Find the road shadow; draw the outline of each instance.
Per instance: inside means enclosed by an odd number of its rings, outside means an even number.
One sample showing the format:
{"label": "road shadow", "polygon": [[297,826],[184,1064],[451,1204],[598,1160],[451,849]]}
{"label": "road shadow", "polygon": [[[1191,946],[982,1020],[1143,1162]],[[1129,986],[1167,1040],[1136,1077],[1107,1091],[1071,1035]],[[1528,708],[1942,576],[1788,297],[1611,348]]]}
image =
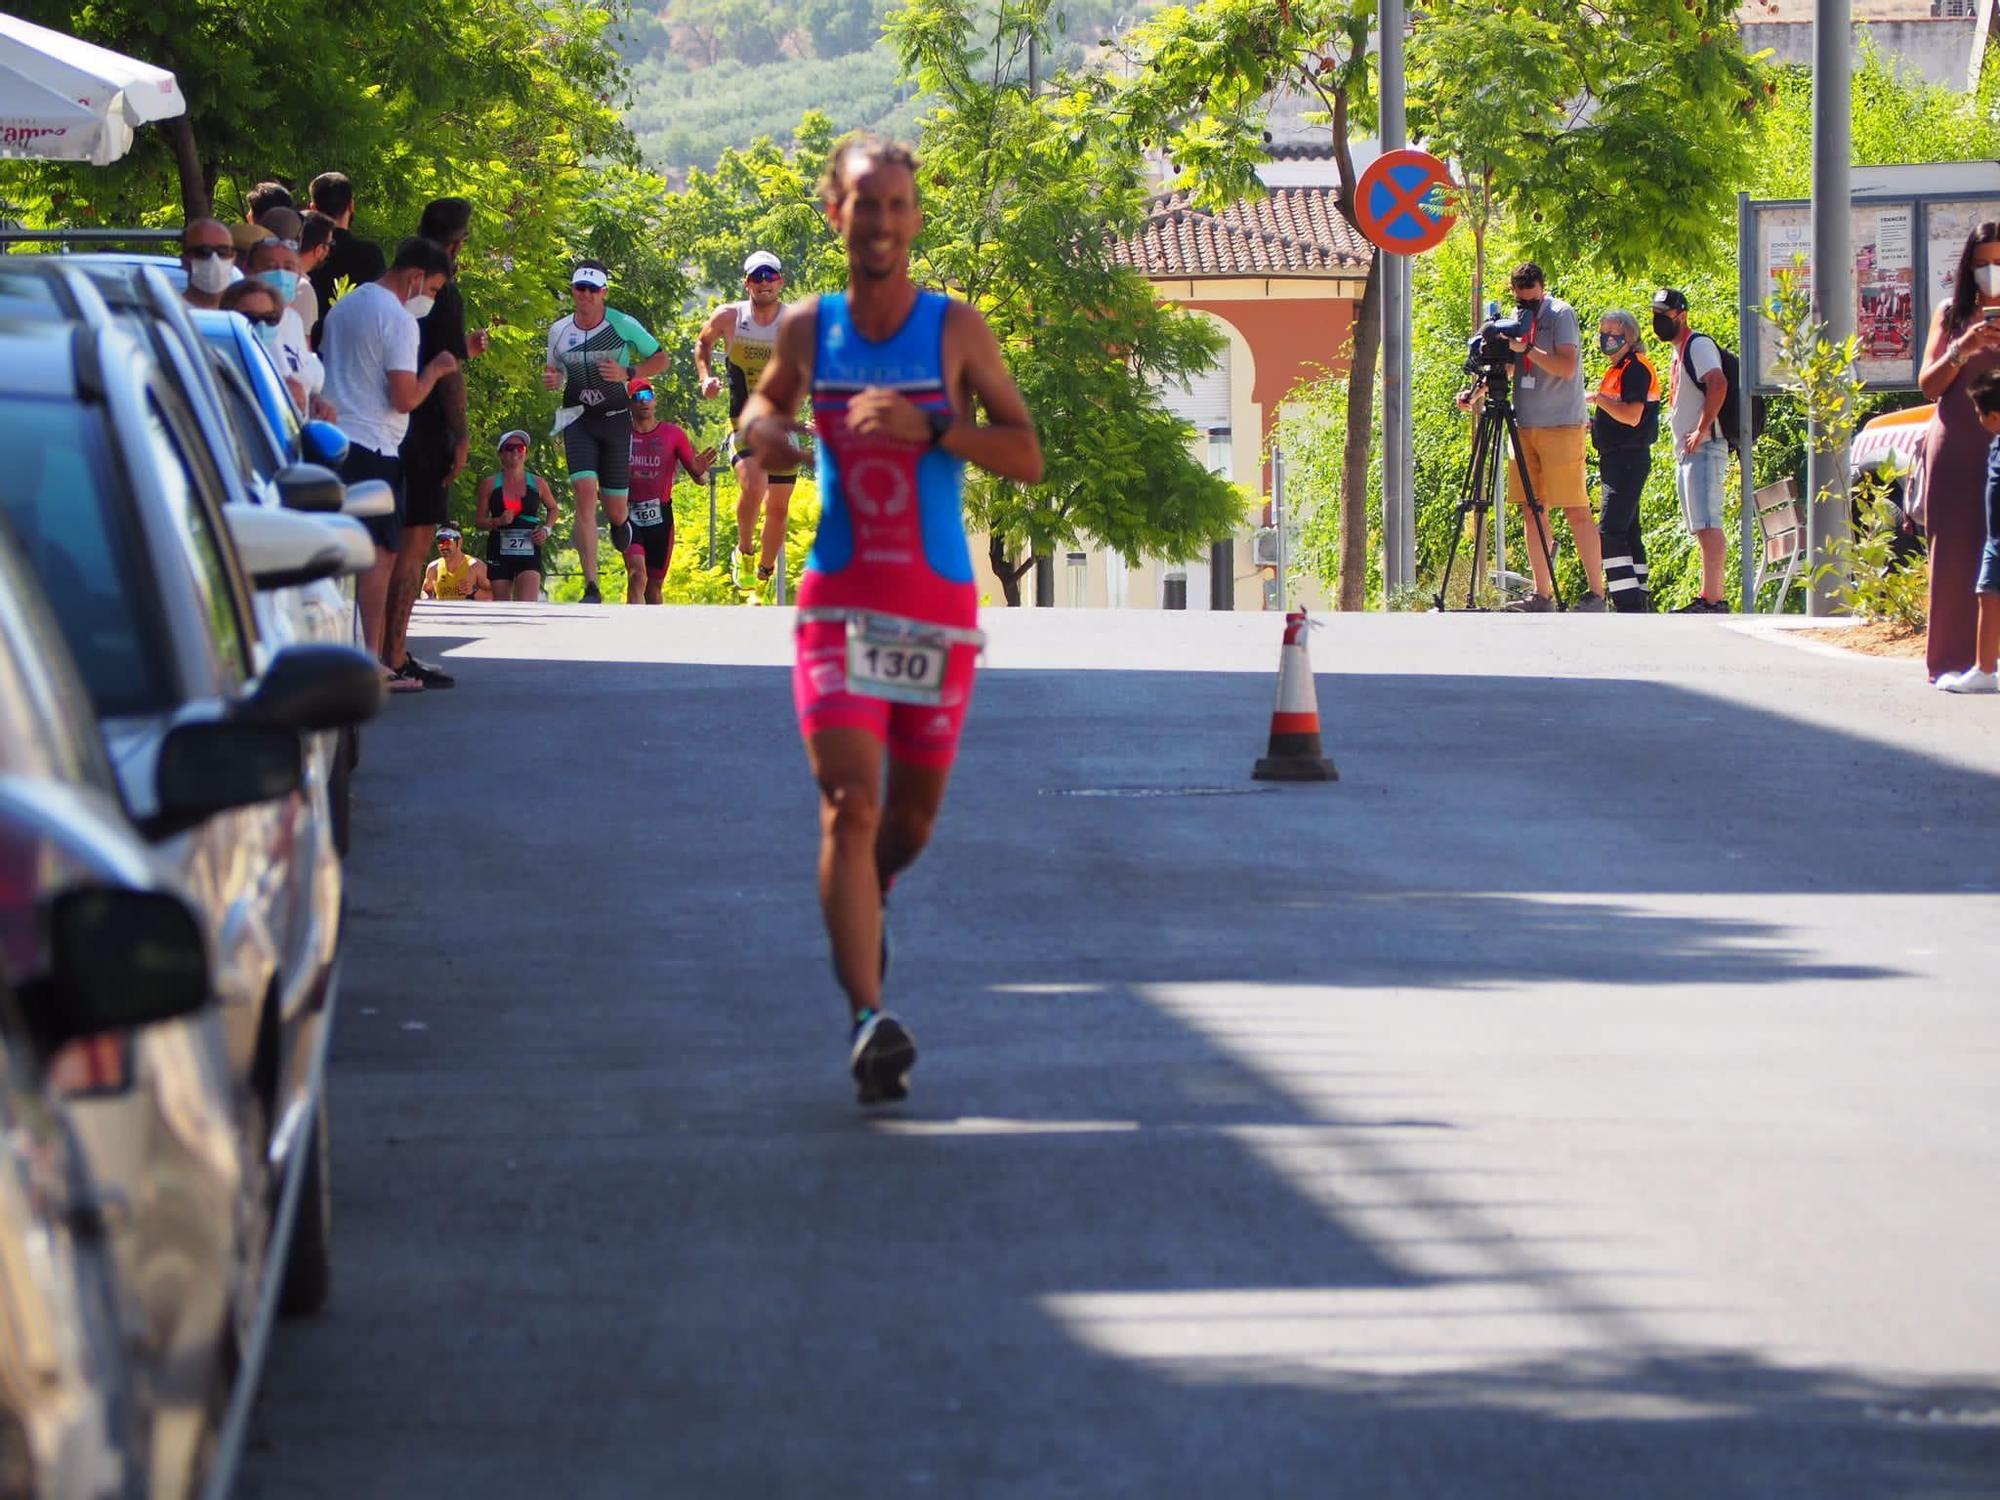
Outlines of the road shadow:
{"label": "road shadow", "polygon": [[[1599,986],[1606,1011],[1637,1011],[1657,986],[1736,985],[1746,1009],[1795,986],[1896,981],[1891,961],[1819,956],[1785,922],[1710,897],[1955,894],[2000,833],[1995,779],[1650,684],[1337,677],[1319,683],[1343,782],[1242,796],[1071,797],[1078,788],[1240,788],[1270,709],[1267,677],[993,673],[984,679],[938,845],[896,898],[898,984],[927,1048],[918,1092],[905,1110],[863,1118],[844,1096],[839,1011],[812,902],[813,801],[791,728],[788,674],[778,670],[475,661],[450,700],[391,704],[360,777],[347,976],[334,1052],[337,1301],[277,1347],[246,1496],[1658,1496],[1963,1496],[2000,1494],[2000,1381],[1937,1386],[1653,1339],[1653,1325],[1702,1313],[1665,1248],[1619,1246],[1624,1286],[1654,1273],[1652,1307],[1592,1291],[1602,1247],[1586,1231],[1517,1235],[1507,1217],[1557,1191],[1543,1163],[1498,1159],[1417,1080],[1369,1058],[1340,1017],[1301,1016],[1289,987],[1477,991],[1570,981]],[[1297,1034],[1267,1031],[1313,1087],[1284,1087],[1161,1001],[1163,987],[1227,986]],[[1785,789],[1752,830],[1728,787],[1774,753],[1806,787],[1843,767],[1842,836],[1873,854],[1842,870],[1798,852],[1817,799]],[[1320,1153],[1315,1187],[1273,1160],[1270,1142]],[[1618,786],[1552,774],[1583,743]],[[1440,1174],[1418,1142],[1462,1143],[1476,1164]],[[1449,1273],[1418,1244],[1411,1222],[1466,1254]],[[1382,1201],[1401,1229],[1345,1203]]]}

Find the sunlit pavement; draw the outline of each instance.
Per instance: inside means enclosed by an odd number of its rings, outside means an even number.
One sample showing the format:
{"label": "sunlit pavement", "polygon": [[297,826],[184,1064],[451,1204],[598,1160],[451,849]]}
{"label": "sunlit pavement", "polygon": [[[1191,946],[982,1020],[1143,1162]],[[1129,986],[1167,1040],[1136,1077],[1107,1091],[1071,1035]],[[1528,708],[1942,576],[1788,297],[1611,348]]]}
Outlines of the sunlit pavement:
{"label": "sunlit pavement", "polygon": [[924,1048],[908,1105],[864,1114],[843,1075],[845,1030],[813,904],[814,803],[793,729],[784,612],[442,605],[420,610],[414,640],[460,687],[392,702],[365,744],[334,1080],[336,1291],[330,1311],[280,1337],[242,1492],[252,1496],[1850,1496],[2000,1495],[2000,704],[1931,692],[1917,664],[1849,658],[1724,620],[1396,616],[1329,620],[1310,640],[1335,784],[1273,788],[1247,779],[1269,724],[1279,633],[1271,617],[989,611],[992,644],[938,843],[896,893],[892,996]]}

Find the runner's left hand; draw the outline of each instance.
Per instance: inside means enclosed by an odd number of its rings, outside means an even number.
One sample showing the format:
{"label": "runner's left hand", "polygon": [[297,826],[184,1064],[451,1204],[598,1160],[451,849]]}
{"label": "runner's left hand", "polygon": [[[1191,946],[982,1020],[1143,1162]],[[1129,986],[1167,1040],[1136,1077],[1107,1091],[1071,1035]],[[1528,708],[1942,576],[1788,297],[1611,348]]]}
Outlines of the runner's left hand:
{"label": "runner's left hand", "polygon": [[455,448],[452,461],[443,482],[448,487],[464,472],[469,462],[469,437],[459,441]]}
{"label": "runner's left hand", "polygon": [[880,387],[869,387],[852,399],[847,410],[847,421],[850,432],[859,437],[885,437],[916,445],[928,445],[931,438],[930,424],[921,410],[900,393]]}
{"label": "runner's left hand", "polygon": [[617,361],[608,359],[599,362],[597,368],[600,378],[623,385],[628,379],[626,366]]}

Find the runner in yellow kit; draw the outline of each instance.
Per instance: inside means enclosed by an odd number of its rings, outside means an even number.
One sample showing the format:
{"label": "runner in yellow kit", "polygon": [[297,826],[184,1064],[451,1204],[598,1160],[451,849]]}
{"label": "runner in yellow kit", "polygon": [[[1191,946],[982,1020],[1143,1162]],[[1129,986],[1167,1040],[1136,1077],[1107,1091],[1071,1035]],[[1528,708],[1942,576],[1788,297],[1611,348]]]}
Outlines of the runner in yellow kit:
{"label": "runner in yellow kit", "polygon": [[421,585],[423,598],[446,601],[491,598],[485,563],[464,556],[460,531],[452,526],[446,525],[438,528],[436,540],[439,555],[429,564]]}
{"label": "runner in yellow kit", "polygon": [[[728,303],[716,309],[700,332],[695,345],[695,360],[702,398],[710,400],[721,392],[722,381],[713,368],[713,352],[718,342],[725,345],[732,429],[772,356],[784,310],[782,264],[774,253],[760,249],[746,258],[743,269],[746,300]],[[732,555],[731,578],[740,587],[749,587],[748,572],[754,557],[756,582],[765,583],[774,575],[785,539],[789,502],[798,474],[797,468],[769,472],[754,455],[739,447],[733,460],[739,483],[737,548]],[[757,548],[757,520],[761,509],[764,519],[761,553]]]}

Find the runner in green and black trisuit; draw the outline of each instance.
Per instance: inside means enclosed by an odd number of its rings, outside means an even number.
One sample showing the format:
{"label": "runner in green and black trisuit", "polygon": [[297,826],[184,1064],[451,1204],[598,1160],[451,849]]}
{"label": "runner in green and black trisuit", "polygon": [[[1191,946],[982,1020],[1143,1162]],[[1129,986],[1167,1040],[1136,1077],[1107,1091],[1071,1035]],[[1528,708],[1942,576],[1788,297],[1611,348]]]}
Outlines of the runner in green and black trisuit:
{"label": "runner in green and black trisuit", "polygon": [[669,358],[653,335],[628,315],[606,306],[608,270],[600,261],[585,260],[577,263],[571,281],[574,311],[551,326],[544,372],[544,388],[563,391],[562,404],[551,432],[562,435],[576,506],[574,533],[585,576],[584,603],[601,603],[597,574],[597,509],[600,496],[611,520],[614,547],[621,553],[631,540],[626,508],[631,434],[627,384],[635,379],[663,371]]}

